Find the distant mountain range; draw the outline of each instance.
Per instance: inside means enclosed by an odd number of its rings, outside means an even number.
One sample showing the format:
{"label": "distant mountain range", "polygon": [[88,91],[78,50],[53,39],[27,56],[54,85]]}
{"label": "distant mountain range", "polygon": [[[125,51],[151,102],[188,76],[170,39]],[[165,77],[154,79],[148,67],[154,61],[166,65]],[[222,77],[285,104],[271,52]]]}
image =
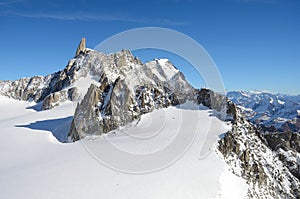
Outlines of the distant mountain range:
{"label": "distant mountain range", "polygon": [[227,93],[227,97],[235,103],[250,120],[254,123],[261,125],[267,129],[271,131],[275,128],[282,132],[287,131],[297,132],[300,131],[300,95],[296,96],[280,94],[273,94],[269,92],[249,91],[232,91]]}

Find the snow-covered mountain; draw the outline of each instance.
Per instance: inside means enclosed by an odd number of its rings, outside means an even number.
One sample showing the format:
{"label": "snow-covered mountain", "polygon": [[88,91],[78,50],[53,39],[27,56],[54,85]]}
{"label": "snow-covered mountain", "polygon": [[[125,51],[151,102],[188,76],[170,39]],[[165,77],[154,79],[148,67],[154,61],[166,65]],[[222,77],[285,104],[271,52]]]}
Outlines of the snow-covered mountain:
{"label": "snow-covered mountain", "polygon": [[[171,198],[175,199],[210,198],[229,198],[238,199],[246,197],[248,186],[245,180],[235,175],[230,171],[228,166],[219,154],[215,152],[211,153],[203,160],[199,160],[199,149],[205,139],[206,132],[210,125],[215,126],[209,131],[208,138],[216,145],[220,134],[224,133],[231,127],[227,123],[211,116],[211,112],[208,108],[188,105],[183,106],[163,108],[143,115],[138,125],[132,125],[130,130],[145,133],[144,126],[154,130],[162,127],[159,121],[149,123],[152,118],[166,116],[166,120],[160,134],[153,139],[145,140],[136,140],[119,130],[109,133],[105,136],[93,137],[72,143],[59,143],[53,135],[67,135],[74,110],[72,102],[66,102],[50,110],[38,111],[28,108],[34,105],[33,102],[15,100],[0,96],[0,161],[0,184],[1,190],[0,199],[43,199],[47,198],[64,199],[128,198],[135,199],[150,199],[155,198],[160,199]],[[189,119],[182,129],[188,133],[190,122],[198,118],[201,125],[196,129],[198,133],[193,143],[183,157],[165,169],[145,174],[130,174],[109,168],[94,159],[83,145],[94,145],[93,150],[103,151],[107,140],[123,150],[135,153],[152,153],[163,148],[173,141],[177,135],[182,113]],[[105,151],[108,155],[112,155],[109,151]]]}
{"label": "snow-covered mountain", "polygon": [[250,91],[249,92],[243,91],[232,91],[227,93],[227,97],[235,103],[240,106],[240,107],[248,118],[253,122],[257,124],[261,124],[267,127],[273,126],[281,131],[289,131],[296,132],[300,131],[300,96],[294,96],[279,94],[273,94],[268,92],[264,92]]}
{"label": "snow-covered mountain", "polygon": [[[195,89],[186,80],[183,74],[167,59],[157,59],[144,64],[127,50],[109,54],[105,54],[86,48],[85,39],[82,39],[74,57],[63,70],[45,77],[22,78],[16,81],[0,81],[0,126],[1,130],[0,153],[1,162],[0,169],[0,186],[4,188],[0,193],[0,198],[97,198],[101,197],[112,198],[281,198],[299,198],[300,188],[300,135],[291,132],[277,133],[263,133],[262,128],[247,120],[239,108],[225,96],[208,89]],[[156,172],[140,175],[131,175],[110,169],[96,161],[87,145],[110,158],[115,154],[107,148],[107,140],[119,149],[137,154],[154,153],[165,148],[178,138],[179,146],[184,145],[191,131],[196,132],[196,136],[190,147],[182,157],[168,167]],[[160,133],[151,139],[137,139],[125,133],[124,129],[140,136],[158,129]],[[131,170],[147,163],[122,158]],[[210,150],[202,160],[198,158],[200,147]],[[277,99],[278,103],[291,103]],[[181,116],[185,114],[185,121]]]}
{"label": "snow-covered mountain", "polygon": [[[0,82],[0,94],[16,99],[27,100],[32,100],[41,104],[42,110],[50,109],[60,104],[69,100],[77,102],[83,101],[78,106],[70,133],[71,137],[75,140],[77,140],[86,133],[80,129],[88,129],[89,134],[96,133],[105,133],[114,129],[119,126],[124,125],[140,117],[140,115],[151,111],[155,108],[161,108],[179,104],[189,100],[193,100],[196,91],[185,79],[182,73],[177,69],[166,59],[154,60],[144,64],[137,58],[132,55],[130,51],[125,50],[112,54],[107,55],[93,50],[85,48],[85,38],[80,43],[74,58],[70,60],[64,70],[55,73],[44,77],[41,76],[29,78],[24,78],[14,81],[8,81]],[[97,95],[92,101],[90,95]],[[88,96],[82,101],[83,97],[87,92]],[[97,111],[90,111],[95,108]]]}
{"label": "snow-covered mountain", "polygon": [[72,139],[77,140],[85,136],[86,133],[91,134],[99,134],[106,133],[120,126],[123,126],[139,118],[143,114],[153,111],[155,109],[181,104],[189,100],[193,100],[195,95],[196,90],[186,81],[182,73],[175,68],[167,59],[154,60],[142,65],[140,60],[132,55],[130,51],[124,50],[118,53],[106,55],[93,51],[80,55],[82,60],[81,69],[94,78],[97,82],[90,86],[88,91],[76,110],[70,133]]}

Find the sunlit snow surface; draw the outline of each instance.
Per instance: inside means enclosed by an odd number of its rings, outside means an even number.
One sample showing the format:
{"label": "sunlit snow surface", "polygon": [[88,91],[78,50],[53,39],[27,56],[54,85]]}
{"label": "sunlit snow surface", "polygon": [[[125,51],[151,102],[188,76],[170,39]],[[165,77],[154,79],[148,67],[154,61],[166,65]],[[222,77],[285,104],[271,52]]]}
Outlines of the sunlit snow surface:
{"label": "sunlit snow surface", "polygon": [[[1,161],[0,168],[0,199],[34,199],[53,198],[57,199],[96,198],[113,198],[117,199],[124,198],[137,199],[170,198],[174,199],[201,198],[244,198],[247,187],[245,181],[235,176],[229,172],[223,160],[216,153],[213,147],[207,158],[199,159],[201,147],[206,146],[203,139],[210,143],[216,143],[219,135],[225,132],[230,127],[213,116],[212,111],[203,107],[199,110],[195,110],[191,104],[181,107],[172,107],[155,111],[149,114],[144,115],[138,124],[131,124],[105,136],[97,136],[85,138],[84,143],[90,142],[95,146],[100,146],[104,139],[108,139],[118,147],[129,152],[148,153],[162,149],[174,140],[183,115],[198,116],[199,120],[196,137],[191,146],[181,158],[173,164],[161,170],[145,174],[129,174],[108,168],[93,158],[81,141],[73,143],[60,143],[51,133],[61,138],[66,137],[75,107],[72,102],[68,102],[52,110],[38,112],[27,107],[35,105],[28,102],[17,101],[0,96],[0,157]],[[153,135],[151,131],[147,134],[149,129],[160,133],[152,139],[141,141],[128,136],[125,132],[130,132],[132,136],[146,136]],[[155,117],[163,117],[164,125],[160,128]],[[208,129],[208,137],[204,136]],[[142,134],[138,134],[137,128]],[[105,152],[109,154],[110,150]]]}

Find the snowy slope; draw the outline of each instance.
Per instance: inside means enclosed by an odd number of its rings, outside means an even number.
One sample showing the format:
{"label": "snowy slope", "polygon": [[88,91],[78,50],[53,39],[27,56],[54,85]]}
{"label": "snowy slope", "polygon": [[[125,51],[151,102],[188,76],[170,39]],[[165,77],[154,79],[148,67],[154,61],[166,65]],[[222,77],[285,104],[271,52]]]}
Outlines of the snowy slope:
{"label": "snowy slope", "polygon": [[[209,129],[207,140],[212,143],[216,143],[219,138],[218,136],[228,130],[229,126],[211,115],[211,111],[203,107],[199,110],[195,110],[195,106],[188,104],[178,107],[171,107],[159,110],[143,115],[137,126],[129,125],[126,130],[133,133],[137,132],[143,134],[143,129],[157,129],[159,124],[154,118],[161,115],[166,116],[165,124],[154,140],[149,139],[142,142],[127,136],[122,128],[106,136],[94,137],[88,137],[81,141],[73,143],[64,143],[58,142],[52,133],[59,137],[64,137],[67,133],[75,108],[72,102],[66,102],[60,106],[50,110],[38,112],[29,108],[35,104],[0,97],[0,114],[0,157],[1,161],[0,168],[0,184],[1,190],[0,199],[26,198],[31,199],[56,198],[71,199],[82,198],[147,198],[175,198],[243,198],[247,190],[246,182],[229,172],[225,163],[214,150],[205,159],[199,159],[199,153],[206,131]],[[86,146],[95,146],[94,150],[100,150],[105,140],[108,139],[117,146],[127,151],[138,153],[148,153],[162,148],[170,143],[178,131],[176,127],[182,122],[182,115],[192,118],[197,115],[200,119],[195,140],[185,154],[175,163],[164,169],[146,174],[130,174],[111,169],[96,161],[86,149]],[[188,128],[188,124],[183,124],[184,128]],[[216,128],[209,128],[210,123]],[[153,122],[147,122],[152,118]]]}

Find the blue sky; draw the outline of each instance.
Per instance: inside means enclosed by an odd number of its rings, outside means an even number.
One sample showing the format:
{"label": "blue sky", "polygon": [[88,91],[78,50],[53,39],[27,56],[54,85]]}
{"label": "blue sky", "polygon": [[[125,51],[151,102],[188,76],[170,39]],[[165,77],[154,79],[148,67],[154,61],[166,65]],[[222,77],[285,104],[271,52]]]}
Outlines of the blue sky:
{"label": "blue sky", "polygon": [[[87,46],[93,48],[99,43],[110,36],[128,29],[141,27],[154,26],[169,28],[179,31],[193,38],[203,46],[217,64],[227,90],[268,90],[272,92],[276,92],[295,94],[300,94],[299,78],[300,70],[300,1],[295,0],[195,0],[127,1],[123,0],[97,1],[78,0],[68,1],[10,0],[0,0],[1,51],[0,56],[0,79],[17,79],[24,76],[45,75],[62,69],[74,55],[78,43],[83,36],[87,38]],[[165,58],[169,54],[156,52],[142,53],[135,53],[144,61],[157,57]],[[183,71],[189,80],[197,86],[202,84],[201,78],[196,77],[192,69]],[[173,57],[175,64],[181,69],[185,62]]]}

